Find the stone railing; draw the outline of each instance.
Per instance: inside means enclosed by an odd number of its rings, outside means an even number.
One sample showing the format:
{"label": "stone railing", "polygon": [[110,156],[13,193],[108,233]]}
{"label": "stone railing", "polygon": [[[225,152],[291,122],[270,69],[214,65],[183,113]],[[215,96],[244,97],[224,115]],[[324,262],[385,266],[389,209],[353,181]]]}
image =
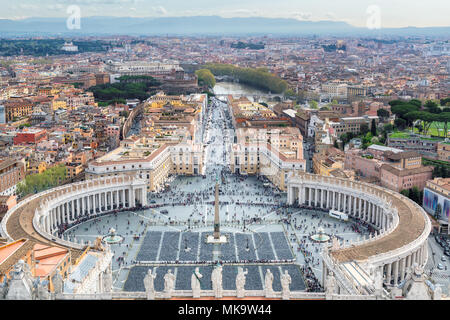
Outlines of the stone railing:
{"label": "stone railing", "polygon": [[322,254],[323,262],[327,267],[329,269],[333,272],[336,278],[344,289],[346,290],[348,294],[358,294],[358,290],[356,287],[346,274],[346,273],[342,271],[338,264],[334,262],[330,256],[329,256],[327,251],[325,250]]}
{"label": "stone railing", "polygon": [[[63,293],[55,295],[55,300],[102,300],[125,299],[139,299],[146,300],[147,296],[146,292],[113,292],[109,293],[89,294],[71,294]],[[325,293],[318,293],[299,291],[290,291],[290,299],[325,300]],[[192,298],[192,290],[173,290],[171,297]],[[264,297],[265,294],[264,290],[245,290],[245,297]],[[236,297],[237,295],[236,290],[222,290],[223,297]],[[214,297],[214,294],[213,290],[203,290],[199,293],[201,297]],[[155,292],[155,299],[167,299],[165,292]],[[281,292],[275,292],[273,294],[273,298],[279,299],[283,298]]]}

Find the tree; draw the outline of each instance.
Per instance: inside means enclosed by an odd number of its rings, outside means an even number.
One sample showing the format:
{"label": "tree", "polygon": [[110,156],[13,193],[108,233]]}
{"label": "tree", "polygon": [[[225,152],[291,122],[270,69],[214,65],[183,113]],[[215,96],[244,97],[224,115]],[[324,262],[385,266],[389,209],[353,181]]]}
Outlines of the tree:
{"label": "tree", "polygon": [[407,197],[421,206],[423,201],[423,191],[420,191],[415,185],[413,188],[401,190],[400,193],[405,196]]}
{"label": "tree", "polygon": [[385,119],[389,117],[390,113],[385,109],[378,109],[377,112],[377,116],[381,118],[381,119]]}
{"label": "tree", "polygon": [[409,197],[409,189],[404,189],[399,192],[406,197],[410,198]]}
{"label": "tree", "polygon": [[369,131],[369,127],[368,124],[365,123],[361,125],[360,128],[360,132],[362,135],[366,135]]}
{"label": "tree", "polygon": [[318,107],[318,105],[317,101],[313,100],[312,99],[309,103],[309,104],[312,109],[317,109]]}
{"label": "tree", "polygon": [[419,111],[419,107],[418,107],[414,105],[407,104],[403,104],[401,105],[396,105],[391,107],[391,112],[395,114],[397,117],[398,118],[404,118],[404,114],[405,115],[410,112],[417,111]]}
{"label": "tree", "polygon": [[388,123],[389,124],[385,124],[383,127],[383,131],[387,133],[392,132],[394,128],[392,124]]}
{"label": "tree", "polygon": [[274,93],[281,93],[285,92],[288,87],[287,82],[281,79],[277,76],[271,73],[269,73],[267,69],[263,68],[243,68],[228,64],[218,64],[210,63],[203,66],[202,68],[211,70],[209,71],[216,76],[229,76],[239,80],[242,83],[246,84]]}
{"label": "tree", "polygon": [[420,192],[418,188],[419,187],[414,186],[413,188],[409,189],[409,198],[413,201],[419,204],[421,201],[420,196]]}
{"label": "tree", "polygon": [[407,123],[406,120],[405,120],[401,118],[396,118],[398,119],[395,119],[394,123],[395,127],[396,127],[400,130],[404,130],[406,126]]}
{"label": "tree", "polygon": [[440,102],[441,106],[450,106],[450,97],[446,97],[448,98],[441,99]]}
{"label": "tree", "polygon": [[375,119],[372,119],[371,126],[371,132],[373,136],[376,136],[377,135],[377,131]]}
{"label": "tree", "polygon": [[409,104],[415,105],[420,108],[422,106],[422,102],[420,100],[416,99],[411,99],[409,102]]}
{"label": "tree", "polygon": [[197,76],[199,85],[205,85],[211,88],[215,87],[216,81],[214,76],[209,69],[200,69],[195,72],[195,73]]}
{"label": "tree", "polygon": [[423,125],[421,123],[417,123],[415,126],[419,132],[420,133],[424,132],[423,131]]}
{"label": "tree", "polygon": [[285,96],[289,97],[293,97],[296,98],[297,96],[297,94],[293,91],[295,90],[293,90],[289,88],[289,90],[288,88],[285,92]]}
{"label": "tree", "polygon": [[440,120],[438,121],[444,122],[444,137],[447,137],[448,135],[448,124],[450,121],[450,112],[442,112],[436,117]]}
{"label": "tree", "polygon": [[38,174],[34,174],[26,176],[24,180],[18,184],[16,193],[21,197],[23,197],[29,194],[36,193],[40,192],[59,185],[66,179],[67,173],[67,168],[63,165],[58,165]]}

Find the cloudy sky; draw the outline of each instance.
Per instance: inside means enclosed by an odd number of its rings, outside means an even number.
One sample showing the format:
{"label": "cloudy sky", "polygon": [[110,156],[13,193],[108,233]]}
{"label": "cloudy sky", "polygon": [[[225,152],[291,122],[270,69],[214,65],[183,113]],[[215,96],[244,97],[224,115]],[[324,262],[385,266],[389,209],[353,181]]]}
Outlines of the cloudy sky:
{"label": "cloudy sky", "polygon": [[208,15],[218,15],[224,17],[250,17],[254,16],[291,18],[310,21],[327,20],[344,21],[356,26],[365,27],[374,5],[379,8],[381,27],[398,27],[415,26],[419,27],[438,26],[449,26],[450,0],[304,0],[14,0],[0,0],[0,19],[21,19],[29,17],[67,17],[67,8],[72,5],[80,6],[82,16],[160,17]]}

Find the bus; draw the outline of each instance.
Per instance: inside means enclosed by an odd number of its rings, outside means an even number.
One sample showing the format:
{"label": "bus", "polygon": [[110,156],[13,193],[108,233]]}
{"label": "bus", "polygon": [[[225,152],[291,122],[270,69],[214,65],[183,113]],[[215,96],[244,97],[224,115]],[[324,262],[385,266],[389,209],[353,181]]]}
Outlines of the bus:
{"label": "bus", "polygon": [[329,212],[329,216],[335,218],[339,220],[348,221],[348,215],[344,213],[334,210],[330,210]]}

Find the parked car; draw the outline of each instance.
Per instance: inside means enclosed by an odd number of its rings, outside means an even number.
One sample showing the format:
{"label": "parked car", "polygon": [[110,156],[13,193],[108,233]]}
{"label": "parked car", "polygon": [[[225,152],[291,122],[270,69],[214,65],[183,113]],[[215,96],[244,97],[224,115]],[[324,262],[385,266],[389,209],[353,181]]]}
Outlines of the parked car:
{"label": "parked car", "polygon": [[440,262],[437,266],[438,269],[440,270],[444,270],[444,267]]}
{"label": "parked car", "polygon": [[442,256],[441,259],[442,262],[445,262],[446,260],[445,256]]}

